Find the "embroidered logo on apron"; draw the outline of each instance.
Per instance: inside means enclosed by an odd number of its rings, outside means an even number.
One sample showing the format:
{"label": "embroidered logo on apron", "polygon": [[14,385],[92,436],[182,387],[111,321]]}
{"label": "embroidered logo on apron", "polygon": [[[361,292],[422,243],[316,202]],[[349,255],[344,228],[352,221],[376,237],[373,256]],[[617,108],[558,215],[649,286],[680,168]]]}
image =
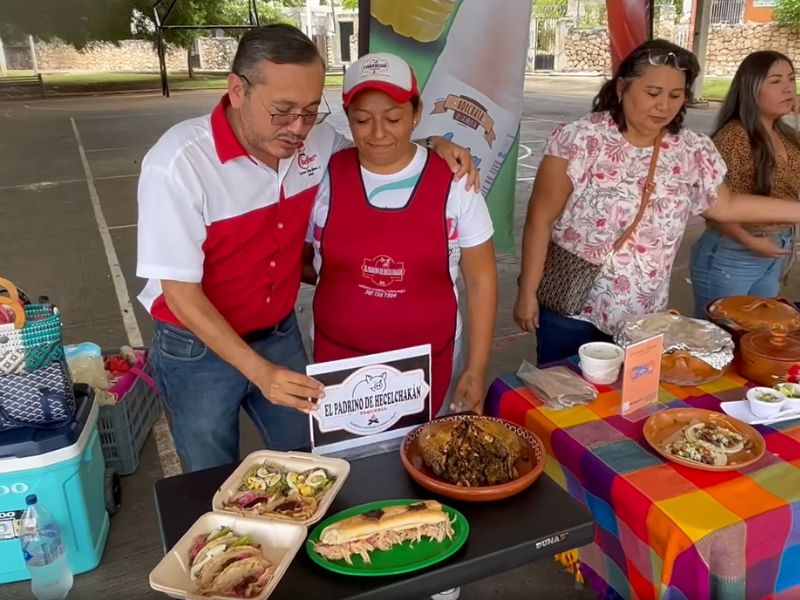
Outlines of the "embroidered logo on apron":
{"label": "embroidered logo on apron", "polygon": [[380,255],[372,259],[364,259],[362,267],[362,276],[370,280],[376,285],[383,288],[392,285],[393,283],[402,281],[405,274],[404,262],[396,262],[391,257],[384,255]]}

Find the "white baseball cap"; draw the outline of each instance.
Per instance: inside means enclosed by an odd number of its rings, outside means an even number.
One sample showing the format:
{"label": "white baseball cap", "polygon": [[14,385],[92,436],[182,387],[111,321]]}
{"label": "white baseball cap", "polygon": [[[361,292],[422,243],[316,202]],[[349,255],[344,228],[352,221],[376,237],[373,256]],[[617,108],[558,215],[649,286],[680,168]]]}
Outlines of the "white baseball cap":
{"label": "white baseball cap", "polygon": [[408,102],[414,97],[419,97],[419,93],[416,78],[409,64],[401,58],[395,55],[387,53],[372,53],[363,56],[356,61],[346,70],[343,87],[343,101],[346,109],[358,93],[367,90],[376,90],[386,93],[397,102],[402,103]]}

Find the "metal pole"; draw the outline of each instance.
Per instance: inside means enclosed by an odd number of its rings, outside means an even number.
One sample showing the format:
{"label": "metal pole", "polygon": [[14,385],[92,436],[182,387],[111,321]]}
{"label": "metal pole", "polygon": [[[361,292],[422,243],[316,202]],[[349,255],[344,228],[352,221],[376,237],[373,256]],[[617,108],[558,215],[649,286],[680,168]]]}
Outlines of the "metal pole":
{"label": "metal pole", "polygon": [[160,27],[157,31],[157,49],[159,61],[159,67],[161,78],[162,88],[162,92],[165,97],[169,97],[170,95],[167,69],[166,65],[165,46],[162,31]]}
{"label": "metal pole", "polygon": [[338,24],[336,19],[335,6],[335,0],[327,0],[330,2],[332,22],[333,26],[333,40],[332,45],[333,57],[333,62],[342,62],[339,58],[340,56],[339,46],[340,42],[339,37],[339,29]]}
{"label": "metal pole", "polygon": [[7,76],[7,70],[5,53],[2,38],[0,38],[0,72],[3,76]]}
{"label": "metal pole", "polygon": [[359,0],[359,20],[358,47],[359,57],[369,53],[370,23],[371,25],[371,4],[370,0]]}
{"label": "metal pole", "polygon": [[704,72],[706,68],[707,58],[707,45],[710,26],[711,8],[712,0],[696,0],[695,10],[696,8],[695,26],[693,34],[692,51],[696,56],[701,68],[700,73],[696,79],[693,89],[694,103],[697,105],[707,104],[702,95],[704,79]]}
{"label": "metal pole", "polygon": [[39,74],[38,66],[35,47],[34,41],[32,35],[29,35],[28,38],[31,57],[33,68],[34,74]]}

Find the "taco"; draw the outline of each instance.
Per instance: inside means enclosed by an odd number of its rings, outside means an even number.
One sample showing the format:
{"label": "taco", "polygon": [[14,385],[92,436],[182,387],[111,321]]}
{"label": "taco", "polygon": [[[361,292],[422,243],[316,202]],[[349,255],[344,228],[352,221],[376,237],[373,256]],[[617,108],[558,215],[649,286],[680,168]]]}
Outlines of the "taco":
{"label": "taco", "polygon": [[673,442],[665,446],[664,450],[671,455],[684,460],[714,466],[723,466],[727,464],[727,455],[723,452],[712,447],[698,442],[682,439]]}
{"label": "taco", "polygon": [[254,465],[244,477],[238,491],[224,502],[224,510],[243,515],[268,516],[284,520],[307,520],[315,514],[323,497],[332,487],[336,479],[334,475],[322,468],[314,468],[298,473],[268,462],[261,465]]}
{"label": "taco", "polygon": [[198,593],[205,595],[220,595],[238,598],[251,598],[260,594],[269,582],[274,570],[271,563],[264,557],[261,549],[250,535],[239,536],[229,528],[225,527],[211,534],[198,536],[192,540],[189,551],[190,578],[196,583]]}
{"label": "taco", "polygon": [[744,436],[732,430],[718,425],[714,423],[699,423],[688,428],[685,433],[687,440],[700,443],[711,447],[727,454],[734,454],[743,450],[745,442]]}

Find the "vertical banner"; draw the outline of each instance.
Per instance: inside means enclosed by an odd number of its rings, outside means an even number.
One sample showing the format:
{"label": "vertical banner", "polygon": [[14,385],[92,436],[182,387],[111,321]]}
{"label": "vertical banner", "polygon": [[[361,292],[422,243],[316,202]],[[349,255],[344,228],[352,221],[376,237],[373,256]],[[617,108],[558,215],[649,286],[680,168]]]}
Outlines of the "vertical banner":
{"label": "vertical banner", "polygon": [[609,38],[613,72],[621,62],[625,58],[637,47],[652,36],[652,19],[653,9],[651,0],[606,0],[607,8]]}
{"label": "vertical banner", "polygon": [[408,61],[416,74],[422,95],[423,118],[415,133],[417,139],[433,135],[445,137],[470,150],[481,173],[482,188],[495,226],[495,243],[499,250],[511,253],[514,249],[514,215],[519,126],[523,103],[525,75],[532,7],[532,0],[361,0],[360,11],[369,11],[369,51],[394,53]]}

